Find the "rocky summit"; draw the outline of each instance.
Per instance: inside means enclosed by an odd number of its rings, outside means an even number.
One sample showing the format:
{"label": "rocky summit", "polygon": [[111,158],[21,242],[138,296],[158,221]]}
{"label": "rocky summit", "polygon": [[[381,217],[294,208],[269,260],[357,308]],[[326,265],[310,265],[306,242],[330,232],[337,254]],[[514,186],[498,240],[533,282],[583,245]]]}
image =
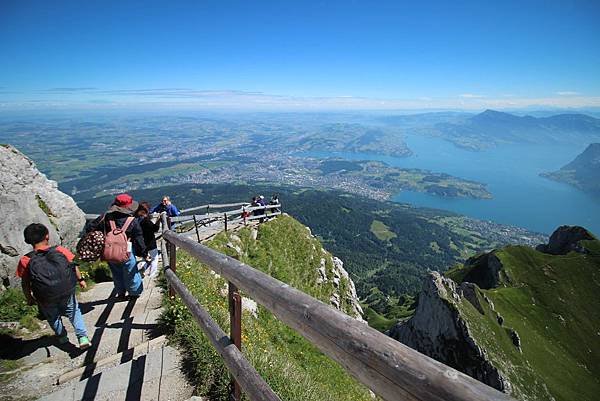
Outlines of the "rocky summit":
{"label": "rocky summit", "polygon": [[581,227],[562,226],[555,231],[547,244],[533,248],[525,246],[509,246],[471,258],[463,265],[450,270],[443,276],[434,271],[425,278],[414,317],[399,323],[388,334],[409,346],[521,400],[595,400],[600,392],[600,300],[597,295],[600,290],[600,242],[593,234]]}
{"label": "rocky summit", "polygon": [[85,221],[84,214],[71,197],[59,191],[56,182],[49,179],[38,170],[34,162],[11,145],[0,145],[0,214],[3,218],[0,222],[0,275],[3,287],[7,287],[14,279],[14,274],[19,256],[31,251],[31,246],[25,243],[23,237],[23,230],[29,223],[41,223],[49,228],[51,244],[60,244],[73,249]]}
{"label": "rocky summit", "polygon": [[573,251],[580,253],[588,253],[587,249],[581,245],[581,241],[590,240],[595,240],[594,235],[584,228],[579,226],[561,226],[550,237],[548,244],[540,244],[536,249],[542,252],[554,255],[565,255],[570,252]]}

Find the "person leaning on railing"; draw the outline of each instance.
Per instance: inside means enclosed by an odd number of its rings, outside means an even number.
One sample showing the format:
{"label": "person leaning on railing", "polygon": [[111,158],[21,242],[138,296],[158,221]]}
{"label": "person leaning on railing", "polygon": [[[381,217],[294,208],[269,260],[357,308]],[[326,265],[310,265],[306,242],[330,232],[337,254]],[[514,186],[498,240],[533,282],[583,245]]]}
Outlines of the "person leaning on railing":
{"label": "person leaning on railing", "polygon": [[[270,200],[269,205],[279,205],[279,199],[277,194],[273,194]],[[271,213],[276,213],[280,211],[279,208],[273,208],[271,211]]]}
{"label": "person leaning on railing", "polygon": [[181,213],[175,205],[171,202],[170,197],[165,195],[160,203],[150,210],[150,213],[157,213],[166,212],[168,217],[172,217],[179,216]]}

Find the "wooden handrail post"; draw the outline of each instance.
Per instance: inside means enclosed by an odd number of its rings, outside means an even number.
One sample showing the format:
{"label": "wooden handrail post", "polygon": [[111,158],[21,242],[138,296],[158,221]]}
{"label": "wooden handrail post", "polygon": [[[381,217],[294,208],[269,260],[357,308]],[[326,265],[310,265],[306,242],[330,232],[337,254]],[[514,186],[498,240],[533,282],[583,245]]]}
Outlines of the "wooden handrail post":
{"label": "wooden handrail post", "polygon": [[208,223],[209,227],[211,225],[209,213],[211,212],[209,212],[210,208],[210,205],[207,205],[206,208],[206,214],[208,219]]}
{"label": "wooden handrail post", "polygon": [[195,213],[193,216],[193,217],[195,229],[197,237],[197,238],[199,244],[201,242],[199,232],[198,225]]}
{"label": "wooden handrail post", "polygon": [[[241,335],[242,327],[241,323],[242,309],[242,299],[238,289],[232,282],[228,282],[228,299],[230,318],[230,339],[241,352]],[[241,401],[241,389],[239,384],[232,376],[230,399],[233,401]]]}
{"label": "wooden handrail post", "polygon": [[[171,270],[175,273],[176,273],[176,245],[172,243],[168,242],[167,241],[168,252],[169,262],[169,266]],[[171,296],[175,296],[175,292],[173,288],[169,285],[169,295]]]}
{"label": "wooden handrail post", "polygon": [[226,213],[224,213],[224,229],[226,233],[228,229],[228,218]]}

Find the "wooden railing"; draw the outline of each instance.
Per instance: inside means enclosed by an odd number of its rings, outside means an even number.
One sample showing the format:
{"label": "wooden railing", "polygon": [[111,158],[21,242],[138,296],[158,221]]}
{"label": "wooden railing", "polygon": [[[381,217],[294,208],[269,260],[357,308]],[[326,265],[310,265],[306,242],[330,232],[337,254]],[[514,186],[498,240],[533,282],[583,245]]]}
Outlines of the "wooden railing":
{"label": "wooden railing", "polygon": [[[165,272],[172,294],[178,294],[197,322],[220,354],[234,379],[232,387],[232,399],[240,400],[240,387],[251,400],[279,400],[279,398],[245,358],[241,352],[241,299],[238,289],[270,311],[279,319],[300,334],[325,354],[339,363],[348,372],[376,394],[386,400],[484,401],[489,400],[512,400],[512,398],[450,367],[436,361],[402,344],[310,296],[264,273],[234,259],[209,248],[171,230],[164,230],[162,248]],[[185,251],[229,281],[231,331],[229,337],[223,332],[176,275],[176,253],[178,248]],[[163,215],[163,227],[168,227],[168,222]]]}
{"label": "wooden railing", "polygon": [[[181,210],[182,215],[174,217],[168,217],[168,227],[174,228],[177,227],[181,230],[190,229],[195,229],[199,241],[199,227],[209,225],[216,222],[223,222],[225,231],[227,231],[230,224],[241,223],[245,223],[251,221],[274,217],[281,214],[281,204],[261,206],[250,206],[250,203],[244,202],[221,204],[209,204],[197,206]],[[85,217],[87,221],[95,219],[100,216],[97,214],[86,214]],[[202,210],[206,212],[202,214],[189,214],[187,213],[197,211]],[[222,210],[222,209],[236,208],[231,210]],[[263,210],[262,214],[255,212]]]}
{"label": "wooden railing", "polygon": [[[281,214],[281,204],[261,206],[251,206],[247,203],[233,203],[229,204],[217,204],[203,205],[182,210],[182,215],[169,218],[169,223],[174,227],[178,227],[178,231],[182,231],[195,229],[198,241],[200,241],[199,227],[210,225],[216,222],[222,222],[224,225],[224,230],[228,232],[228,227],[232,224],[241,223],[245,224],[250,221],[274,217]],[[205,214],[183,214],[197,210],[206,210]],[[232,206],[236,209],[216,212],[210,210],[231,208]]]}

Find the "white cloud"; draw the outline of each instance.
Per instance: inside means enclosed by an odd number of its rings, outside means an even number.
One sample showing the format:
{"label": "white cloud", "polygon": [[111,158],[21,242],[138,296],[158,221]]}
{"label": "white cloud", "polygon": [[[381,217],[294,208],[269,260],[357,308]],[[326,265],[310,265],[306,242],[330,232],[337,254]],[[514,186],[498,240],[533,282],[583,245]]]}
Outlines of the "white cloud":
{"label": "white cloud", "polygon": [[338,96],[305,97],[236,90],[214,90],[181,88],[129,89],[114,89],[110,90],[79,88],[68,90],[58,88],[42,93],[35,91],[13,96],[0,96],[0,109],[61,108],[104,108],[127,107],[134,109],[207,109],[273,111],[331,110],[335,111],[352,110],[399,110],[452,109],[479,110],[487,108],[503,109],[512,108],[567,108],[600,107],[600,96],[589,96],[556,94],[548,97],[528,97],[500,95],[495,97],[466,93],[458,96],[448,97],[382,98],[370,98],[350,95]]}
{"label": "white cloud", "polygon": [[560,96],[575,96],[580,95],[580,93],[575,91],[559,91],[555,93]]}
{"label": "white cloud", "polygon": [[462,98],[469,99],[474,99],[485,98],[485,96],[480,94],[477,94],[466,93],[458,95],[460,96],[458,97]]}

